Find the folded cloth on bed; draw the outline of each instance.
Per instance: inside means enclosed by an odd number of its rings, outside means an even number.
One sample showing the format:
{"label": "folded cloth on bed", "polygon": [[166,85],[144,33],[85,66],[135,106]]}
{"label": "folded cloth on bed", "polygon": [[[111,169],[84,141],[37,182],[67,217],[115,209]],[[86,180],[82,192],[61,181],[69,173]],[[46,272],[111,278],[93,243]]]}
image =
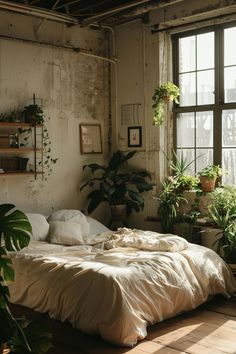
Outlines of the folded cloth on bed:
{"label": "folded cloth on bed", "polygon": [[181,251],[187,248],[189,244],[186,240],[181,237],[175,235],[169,234],[162,234],[155,232],[124,228],[119,228],[117,232],[112,232],[107,241],[104,242],[104,249],[108,250],[109,249],[120,247],[130,247],[137,248],[141,250],[159,251],[176,252]]}

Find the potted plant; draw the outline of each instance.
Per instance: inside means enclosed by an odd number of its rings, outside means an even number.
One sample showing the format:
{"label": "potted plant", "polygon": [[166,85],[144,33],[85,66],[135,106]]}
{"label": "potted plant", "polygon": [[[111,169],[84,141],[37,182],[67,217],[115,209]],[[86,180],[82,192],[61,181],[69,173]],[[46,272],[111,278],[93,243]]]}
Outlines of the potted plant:
{"label": "potted plant", "polygon": [[236,187],[225,187],[223,188],[217,188],[212,194],[213,199],[212,203],[209,207],[209,211],[212,218],[214,222],[220,229],[217,240],[215,242],[217,246],[217,252],[229,265],[236,275]]}
{"label": "potted plant", "polygon": [[14,271],[12,267],[12,261],[7,251],[18,251],[27,246],[30,240],[32,228],[25,214],[18,210],[16,210],[14,204],[2,204],[0,207],[0,353],[4,353],[6,347],[9,348],[10,352],[27,354],[25,353],[39,354],[46,353],[51,347],[51,334],[45,332],[45,329],[40,329],[35,322],[30,322],[25,319],[16,320],[11,313],[9,306],[9,300],[10,294],[7,286],[7,282],[14,281]]}
{"label": "potted plant", "polygon": [[180,94],[179,88],[174,84],[171,82],[167,82],[163,84],[156,88],[152,99],[153,100],[153,104],[152,106],[154,111],[153,122],[154,125],[160,125],[163,123],[164,117],[164,106],[167,102],[172,101],[176,102],[174,103],[179,103],[178,98]]}
{"label": "potted plant", "polygon": [[132,169],[128,166],[127,161],[131,159],[136,153],[136,150],[125,154],[120,151],[116,152],[114,152],[107,165],[103,166],[95,163],[85,165],[82,169],[89,169],[92,174],[85,183],[81,186],[80,191],[87,186],[95,188],[88,194],[87,199],[89,199],[88,212],[89,214],[95,210],[102,202],[107,202],[113,209],[113,214],[118,208],[118,213],[117,218],[123,219],[130,215],[131,211],[134,210],[137,212],[144,208],[144,199],[142,195],[143,192],[153,189],[152,184],[147,181],[146,178],[150,178],[150,174],[146,171],[140,171]]}
{"label": "potted plant", "polygon": [[42,108],[36,104],[31,104],[25,107],[24,106],[24,110],[22,113],[23,117],[25,122],[31,124],[39,125],[44,123],[44,114]]}
{"label": "potted plant", "polygon": [[222,176],[222,168],[218,165],[208,165],[199,172],[198,175],[199,177],[202,190],[202,191],[207,192],[211,192],[213,191],[215,187],[216,179],[221,176]]}

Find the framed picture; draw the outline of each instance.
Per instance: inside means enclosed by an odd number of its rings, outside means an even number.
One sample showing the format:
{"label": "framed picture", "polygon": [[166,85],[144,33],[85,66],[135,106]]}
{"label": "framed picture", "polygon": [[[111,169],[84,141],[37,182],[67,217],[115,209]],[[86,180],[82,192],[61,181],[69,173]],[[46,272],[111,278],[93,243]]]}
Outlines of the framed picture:
{"label": "framed picture", "polygon": [[102,153],[102,146],[101,129],[101,125],[99,124],[80,124],[80,149],[82,154],[87,154]]}
{"label": "framed picture", "polygon": [[128,127],[128,147],[141,147],[142,145],[142,127],[140,126],[134,126],[132,127]]}

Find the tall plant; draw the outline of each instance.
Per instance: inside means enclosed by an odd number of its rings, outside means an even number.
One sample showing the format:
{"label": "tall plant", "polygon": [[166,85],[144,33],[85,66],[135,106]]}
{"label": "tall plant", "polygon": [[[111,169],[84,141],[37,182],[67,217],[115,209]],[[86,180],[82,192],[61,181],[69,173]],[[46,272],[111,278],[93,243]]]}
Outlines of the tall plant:
{"label": "tall plant", "polygon": [[6,343],[13,353],[24,354],[31,352],[33,354],[41,354],[47,352],[51,346],[51,334],[45,332],[39,329],[35,330],[35,324],[24,320],[18,321],[15,319],[10,310],[9,305],[10,293],[6,282],[14,281],[14,271],[12,267],[12,262],[8,252],[11,251],[19,251],[29,244],[32,228],[27,217],[23,212],[16,210],[14,204],[2,204],[0,207],[0,346]]}

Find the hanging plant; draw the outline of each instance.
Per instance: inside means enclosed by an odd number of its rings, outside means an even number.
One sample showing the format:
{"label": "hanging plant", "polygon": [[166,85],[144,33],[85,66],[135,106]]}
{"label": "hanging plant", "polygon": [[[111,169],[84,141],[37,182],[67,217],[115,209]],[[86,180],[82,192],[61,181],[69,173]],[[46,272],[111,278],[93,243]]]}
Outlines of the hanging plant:
{"label": "hanging plant", "polygon": [[153,104],[152,106],[154,111],[153,122],[154,125],[160,125],[163,123],[164,119],[164,105],[170,101],[174,101],[175,103],[179,103],[178,98],[180,94],[180,92],[178,86],[177,86],[171,82],[168,82],[161,85],[157,88],[155,90],[153,98]]}

